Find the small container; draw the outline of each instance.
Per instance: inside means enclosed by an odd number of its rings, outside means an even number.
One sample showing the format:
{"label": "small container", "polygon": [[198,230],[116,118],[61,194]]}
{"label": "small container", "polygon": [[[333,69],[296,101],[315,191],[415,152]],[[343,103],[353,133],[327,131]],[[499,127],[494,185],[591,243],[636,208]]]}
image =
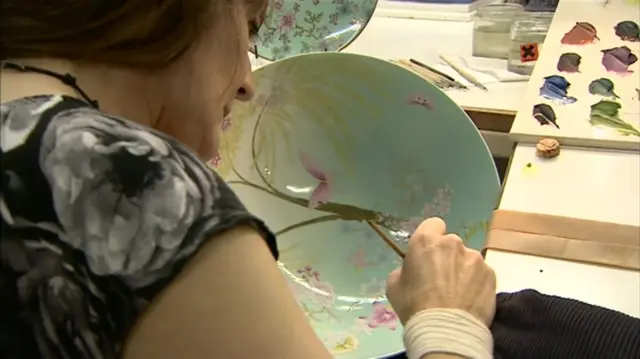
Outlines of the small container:
{"label": "small container", "polygon": [[474,16],[474,24],[472,50],[472,56],[504,59],[508,59],[510,31],[512,24],[516,17],[524,11],[523,5],[515,4],[496,4],[484,6],[478,9]]}
{"label": "small container", "polygon": [[531,75],[537,61],[542,51],[544,41],[552,20],[554,13],[550,12],[524,12],[517,16],[511,27],[510,38],[510,46],[507,67],[509,71],[524,75]]}

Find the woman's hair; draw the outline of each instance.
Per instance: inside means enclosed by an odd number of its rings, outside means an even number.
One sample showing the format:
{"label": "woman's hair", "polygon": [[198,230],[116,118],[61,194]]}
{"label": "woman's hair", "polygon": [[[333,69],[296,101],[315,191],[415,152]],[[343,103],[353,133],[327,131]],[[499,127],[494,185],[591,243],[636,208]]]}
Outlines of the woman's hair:
{"label": "woman's hair", "polygon": [[216,19],[215,13],[223,6],[231,7],[242,1],[227,0],[21,0],[0,0],[0,60],[27,58],[64,58],[79,61],[108,63],[137,68],[162,68],[172,63],[184,53]]}

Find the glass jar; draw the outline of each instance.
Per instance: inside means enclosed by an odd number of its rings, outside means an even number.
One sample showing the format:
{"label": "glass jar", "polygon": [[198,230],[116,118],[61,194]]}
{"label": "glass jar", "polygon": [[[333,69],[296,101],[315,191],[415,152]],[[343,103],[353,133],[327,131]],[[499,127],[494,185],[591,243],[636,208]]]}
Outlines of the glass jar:
{"label": "glass jar", "polygon": [[482,7],[477,10],[474,16],[474,23],[472,49],[472,56],[504,59],[508,59],[510,30],[513,22],[517,15],[523,12],[523,8],[520,4],[495,4]]}
{"label": "glass jar", "polygon": [[524,75],[531,75],[538,58],[542,52],[542,47],[552,20],[554,13],[550,12],[524,12],[517,16],[512,25],[510,33],[510,40],[508,62],[507,66],[509,71]]}

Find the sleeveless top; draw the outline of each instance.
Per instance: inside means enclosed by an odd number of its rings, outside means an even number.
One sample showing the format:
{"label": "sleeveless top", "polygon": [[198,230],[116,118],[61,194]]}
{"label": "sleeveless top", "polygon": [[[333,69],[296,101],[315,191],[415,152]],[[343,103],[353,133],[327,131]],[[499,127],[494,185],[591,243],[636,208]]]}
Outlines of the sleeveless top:
{"label": "sleeveless top", "polygon": [[224,181],[191,151],[174,139],[152,129],[104,113],[75,98],[60,96],[34,96],[1,104],[2,189],[0,204],[2,235],[0,242],[0,359],[55,358],[109,359],[120,357],[127,333],[143,310],[177,274],[205,241],[238,224],[251,225],[261,233],[276,259],[278,255],[274,237],[262,221],[251,215]]}

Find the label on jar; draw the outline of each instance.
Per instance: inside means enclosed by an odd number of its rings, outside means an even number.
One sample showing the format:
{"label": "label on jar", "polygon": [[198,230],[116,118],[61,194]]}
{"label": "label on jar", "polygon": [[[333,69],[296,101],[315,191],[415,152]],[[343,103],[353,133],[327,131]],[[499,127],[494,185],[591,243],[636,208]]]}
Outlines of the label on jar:
{"label": "label on jar", "polygon": [[524,43],[520,44],[520,61],[523,63],[535,61],[539,58],[539,50],[537,41],[532,43]]}

